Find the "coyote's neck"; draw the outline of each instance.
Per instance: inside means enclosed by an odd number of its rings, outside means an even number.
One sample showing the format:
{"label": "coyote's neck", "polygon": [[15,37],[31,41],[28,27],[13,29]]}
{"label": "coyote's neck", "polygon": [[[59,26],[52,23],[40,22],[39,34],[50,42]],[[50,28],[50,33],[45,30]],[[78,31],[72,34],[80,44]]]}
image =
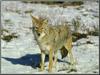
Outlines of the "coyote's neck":
{"label": "coyote's neck", "polygon": [[38,40],[39,35],[37,33],[34,28],[32,29],[34,36],[34,37],[36,40],[39,46],[40,46],[40,44]]}

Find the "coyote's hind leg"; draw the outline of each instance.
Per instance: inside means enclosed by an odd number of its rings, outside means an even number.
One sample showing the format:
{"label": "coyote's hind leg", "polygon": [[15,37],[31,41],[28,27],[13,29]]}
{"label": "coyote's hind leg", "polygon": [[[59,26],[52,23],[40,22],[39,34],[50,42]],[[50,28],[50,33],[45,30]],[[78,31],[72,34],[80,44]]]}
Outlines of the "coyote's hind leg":
{"label": "coyote's hind leg", "polygon": [[76,61],[73,56],[72,51],[72,37],[69,37],[67,40],[66,44],[64,45],[67,50],[68,50],[68,54],[70,59],[71,65],[69,67],[70,70],[76,70]]}

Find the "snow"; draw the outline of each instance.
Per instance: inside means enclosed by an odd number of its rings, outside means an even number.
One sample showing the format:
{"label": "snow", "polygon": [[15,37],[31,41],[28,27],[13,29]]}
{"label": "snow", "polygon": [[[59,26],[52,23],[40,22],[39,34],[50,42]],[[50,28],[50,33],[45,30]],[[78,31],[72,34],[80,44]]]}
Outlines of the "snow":
{"label": "snow", "polygon": [[[55,25],[55,24],[57,25],[67,21],[70,23],[72,22],[72,19],[77,17],[77,16],[81,18],[81,26],[79,30],[80,32],[85,33],[87,28],[90,31],[94,31],[94,25],[98,30],[99,26],[99,4],[100,3],[87,1],[82,5],[78,7],[84,7],[79,9],[81,10],[76,9],[77,7],[70,6],[65,8],[57,6],[53,7],[48,6],[50,5],[41,4],[37,4],[31,3],[33,4],[27,3],[23,3],[20,1],[2,1],[1,4],[2,5],[1,10],[1,17],[2,27],[5,29],[9,30],[10,33],[16,33],[18,36],[18,38],[14,38],[9,42],[7,42],[1,39],[1,73],[4,74],[41,74],[48,73],[48,57],[46,57],[45,68],[46,69],[42,72],[39,71],[39,67],[36,67],[39,65],[40,61],[40,51],[39,47],[36,42],[34,38],[34,36],[30,27],[32,27],[31,17],[30,17],[28,13],[25,13],[25,11],[33,10],[32,14],[37,17],[39,16],[46,17],[49,21],[50,24]],[[75,42],[73,42],[73,49],[72,47],[73,54],[77,61],[78,62],[76,66],[77,68],[77,72],[70,72],[70,74],[87,74],[89,73],[94,74],[94,73],[98,74],[99,72],[99,36],[88,36],[88,38],[84,38],[80,39]],[[68,56],[67,58],[61,59],[61,56],[59,50],[58,52],[58,57],[59,61],[57,63],[57,68],[56,72],[54,69],[52,73],[61,73],[68,74],[68,63],[65,62],[69,62]],[[5,20],[7,20],[9,19],[11,23],[5,23]],[[88,44],[85,42],[90,41],[92,42],[92,44]],[[84,14],[87,14],[87,16],[82,15]],[[83,24],[84,25],[84,29],[83,26]],[[83,31],[82,29],[83,28]]]}

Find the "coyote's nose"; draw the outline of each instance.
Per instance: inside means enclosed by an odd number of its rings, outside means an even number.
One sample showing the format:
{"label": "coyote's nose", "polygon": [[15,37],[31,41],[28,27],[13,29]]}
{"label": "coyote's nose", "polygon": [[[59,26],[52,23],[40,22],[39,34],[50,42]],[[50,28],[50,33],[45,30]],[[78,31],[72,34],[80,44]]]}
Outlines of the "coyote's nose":
{"label": "coyote's nose", "polygon": [[40,33],[38,33],[38,36],[40,36]]}

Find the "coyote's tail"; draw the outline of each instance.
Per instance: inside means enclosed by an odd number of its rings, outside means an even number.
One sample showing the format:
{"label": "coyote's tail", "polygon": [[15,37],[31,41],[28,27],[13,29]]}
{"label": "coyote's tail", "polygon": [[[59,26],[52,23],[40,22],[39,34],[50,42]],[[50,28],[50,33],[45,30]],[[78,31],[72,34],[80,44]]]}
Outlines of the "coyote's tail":
{"label": "coyote's tail", "polygon": [[61,51],[62,59],[68,55],[68,51],[64,46],[59,50]]}

